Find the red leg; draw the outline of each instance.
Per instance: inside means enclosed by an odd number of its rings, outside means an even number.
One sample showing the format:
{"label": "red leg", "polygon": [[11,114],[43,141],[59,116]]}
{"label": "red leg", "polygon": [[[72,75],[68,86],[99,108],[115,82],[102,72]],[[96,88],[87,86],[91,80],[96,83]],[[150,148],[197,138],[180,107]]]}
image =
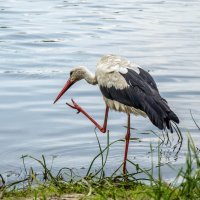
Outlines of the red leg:
{"label": "red leg", "polygon": [[123,168],[123,173],[126,174],[126,163],[128,152],[129,143],[130,137],[130,114],[128,114],[128,122],[127,129],[127,133],[125,137],[126,144],[125,147],[124,161]]}
{"label": "red leg", "polygon": [[80,112],[84,114],[89,120],[93,122],[96,127],[103,133],[105,133],[107,128],[107,123],[109,108],[107,105],[106,108],[104,122],[103,126],[99,125],[92,117],[77,104],[76,103],[72,98],[72,101],[73,105],[71,105],[67,103],[66,104],[72,108],[77,110],[78,111],[77,114]]}

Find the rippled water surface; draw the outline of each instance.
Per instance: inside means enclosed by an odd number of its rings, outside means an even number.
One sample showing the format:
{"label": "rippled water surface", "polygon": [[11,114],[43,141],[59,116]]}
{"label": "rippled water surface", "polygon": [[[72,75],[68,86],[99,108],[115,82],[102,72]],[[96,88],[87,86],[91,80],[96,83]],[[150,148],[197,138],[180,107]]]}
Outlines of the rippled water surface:
{"label": "rippled water surface", "polygon": [[[99,90],[97,86],[91,86],[82,81],[74,85],[69,91],[56,105],[51,104],[66,81],[69,71],[73,66],[84,65],[94,72],[96,63],[101,56],[109,53],[122,55],[137,63],[152,74],[156,81],[163,97],[167,99],[171,107],[177,114],[181,120],[180,127],[189,129],[198,147],[200,140],[200,135],[191,119],[189,110],[191,109],[196,120],[200,124],[200,2],[196,0],[189,1],[183,0],[170,1],[154,0],[97,1],[59,0],[54,1],[10,0],[5,1],[1,0],[0,5],[0,135],[0,173],[20,169],[21,165],[20,156],[26,154],[39,158],[43,153],[49,162],[55,157],[54,168],[69,167],[84,171],[83,167],[87,167],[92,158],[98,153],[98,147],[94,132],[94,127],[82,114],[76,115],[75,111],[64,105],[72,97],[92,115],[97,120],[102,123],[104,115],[104,103]],[[159,131],[147,119],[132,116],[132,137],[140,139],[131,142],[129,156],[131,160],[146,167],[150,167],[151,159],[149,155],[150,143],[156,148],[158,140],[154,134],[140,134],[150,130]],[[111,112],[109,116],[108,127],[110,131],[110,141],[123,138],[125,134],[126,114]],[[173,151],[173,144],[162,145],[164,158],[163,162],[170,162],[177,167],[184,165],[184,157],[186,150],[186,135],[184,135],[183,145],[176,160],[177,155]],[[107,165],[107,170],[113,171],[122,162],[124,150],[124,143],[118,143],[111,148],[110,154]],[[106,144],[106,135],[98,133],[103,146]],[[172,172],[170,176],[167,169],[162,171],[168,179],[174,176]],[[177,137],[170,134],[172,143],[176,144]]]}

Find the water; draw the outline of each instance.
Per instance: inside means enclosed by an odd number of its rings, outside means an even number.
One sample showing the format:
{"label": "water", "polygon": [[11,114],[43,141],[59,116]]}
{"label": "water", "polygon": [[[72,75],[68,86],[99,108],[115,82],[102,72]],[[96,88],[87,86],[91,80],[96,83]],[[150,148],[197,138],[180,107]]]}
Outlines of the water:
{"label": "water", "polygon": [[[139,64],[145,69],[150,71],[157,83],[163,97],[167,99],[172,109],[176,112],[180,119],[180,127],[189,129],[198,147],[200,137],[191,118],[189,110],[191,109],[197,122],[200,122],[200,65],[200,4],[198,0],[188,1],[178,0],[174,1],[146,0],[133,1],[129,0],[106,1],[68,0],[63,1],[59,0],[53,1],[10,0],[6,1],[0,0],[0,78],[1,82],[0,91],[0,173],[4,174],[10,171],[18,171],[22,163],[20,157],[27,154],[40,158],[43,153],[49,163],[54,155],[54,168],[68,167],[75,168],[82,173],[92,159],[98,152],[98,147],[94,132],[94,127],[82,114],[76,115],[75,111],[66,106],[65,102],[69,102],[72,97],[94,117],[97,121],[102,122],[104,114],[104,104],[98,87],[89,85],[83,81],[74,85],[69,91],[56,105],[52,104],[55,98],[67,79],[69,71],[73,66],[84,65],[94,72],[96,63],[102,55],[110,53],[124,56]],[[158,141],[156,136],[152,134],[138,134],[151,130],[158,131],[148,120],[141,117],[132,117],[132,126],[137,130],[132,130],[132,136],[140,139],[131,143],[129,157],[133,161],[149,168],[151,161],[149,153],[150,142],[156,147]],[[110,141],[124,137],[126,129],[122,126],[126,125],[126,114],[111,112],[109,116],[108,127],[110,131]],[[106,169],[111,172],[122,162],[124,147],[123,142],[112,146]],[[166,161],[168,155],[169,161],[177,168],[185,164],[184,156],[186,151],[186,135],[176,163],[170,144],[162,146]],[[164,168],[162,175],[168,179],[173,178],[173,173]],[[103,146],[106,144],[106,138],[104,134],[98,133]],[[27,161],[32,167],[37,165],[32,161]],[[173,136],[175,142],[177,136]]]}

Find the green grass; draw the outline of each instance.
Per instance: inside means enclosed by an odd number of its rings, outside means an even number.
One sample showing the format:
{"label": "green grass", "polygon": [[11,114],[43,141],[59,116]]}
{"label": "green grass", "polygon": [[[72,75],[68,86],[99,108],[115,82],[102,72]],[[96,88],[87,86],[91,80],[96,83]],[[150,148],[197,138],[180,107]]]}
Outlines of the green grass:
{"label": "green grass", "polygon": [[[51,196],[61,196],[67,194],[82,194],[81,199],[101,200],[112,199],[142,200],[149,199],[166,200],[170,199],[175,200],[193,200],[200,199],[200,164],[199,151],[190,135],[188,133],[187,153],[185,158],[186,164],[184,167],[177,171],[169,163],[168,166],[176,171],[177,175],[173,182],[167,183],[162,179],[161,164],[160,145],[158,145],[158,164],[157,162],[158,170],[157,179],[154,178],[153,170],[154,166],[152,160],[152,166],[148,169],[144,169],[130,160],[126,160],[135,168],[135,173],[128,173],[124,175],[119,172],[123,164],[123,162],[108,178],[105,174],[105,169],[110,147],[117,142],[124,142],[124,140],[118,140],[110,143],[109,138],[109,132],[107,135],[107,145],[103,149],[96,133],[99,149],[99,153],[92,161],[85,176],[86,177],[77,177],[74,171],[68,168],[61,168],[56,174],[52,172],[51,167],[47,167],[46,161],[44,155],[40,160],[27,155],[22,157],[24,167],[25,175],[24,179],[21,179],[9,184],[4,180],[2,175],[0,175],[0,197],[6,200],[22,200],[26,198],[37,200],[42,199],[44,200]],[[31,168],[27,171],[25,164],[25,159],[31,159],[37,162],[42,167],[42,171],[39,175]],[[94,171],[93,166],[94,162],[100,158],[101,162],[101,166],[100,169]],[[178,127],[174,127],[181,139],[181,132]],[[146,178],[140,179],[136,178],[138,174],[139,174]],[[151,151],[153,155],[152,147],[150,145]]]}

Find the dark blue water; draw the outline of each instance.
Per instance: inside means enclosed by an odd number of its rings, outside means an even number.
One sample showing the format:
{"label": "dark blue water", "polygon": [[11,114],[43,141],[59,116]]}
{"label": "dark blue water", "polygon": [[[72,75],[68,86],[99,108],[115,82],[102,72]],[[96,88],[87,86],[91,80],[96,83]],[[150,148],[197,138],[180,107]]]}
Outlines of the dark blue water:
{"label": "dark blue water", "polygon": [[[98,152],[98,147],[94,132],[94,127],[82,114],[76,115],[75,111],[66,106],[64,102],[69,101],[72,97],[99,122],[103,122],[104,112],[104,103],[98,87],[89,85],[83,81],[73,86],[69,91],[56,105],[52,104],[55,98],[67,79],[69,71],[73,66],[84,65],[94,72],[96,63],[102,55],[110,53],[124,56],[137,63],[150,72],[155,79],[163,97],[167,99],[171,107],[177,114],[181,120],[180,127],[184,130],[189,129],[198,146],[200,139],[200,135],[191,119],[190,113],[191,109],[197,122],[200,122],[200,11],[200,4],[198,0],[188,1],[178,0],[174,1],[146,0],[135,1],[129,0],[106,1],[68,0],[63,1],[59,0],[53,1],[10,0],[4,1],[0,0],[0,7],[0,138],[0,174],[19,170],[22,163],[20,159],[21,155],[27,154],[40,158],[43,153],[49,163],[54,155],[54,163],[55,168],[67,167],[79,169],[87,167],[92,159]],[[129,156],[130,160],[149,168],[151,161],[149,154],[150,142],[156,147],[158,140],[154,134],[140,134],[149,130],[159,131],[147,119],[132,116],[131,124],[137,130],[132,130],[132,136],[140,139],[131,142]],[[110,141],[123,138],[125,134],[126,114],[111,112],[109,116],[108,127],[110,131]],[[118,143],[111,148],[107,166],[107,171],[113,171],[122,162],[124,150],[124,143]],[[162,162],[170,162],[177,168],[185,164],[186,140],[187,138],[185,134],[183,146],[175,163],[171,145],[161,147],[165,152],[169,152],[169,161],[166,155]],[[98,133],[102,144],[106,145],[106,135]],[[167,169],[162,172],[167,179],[174,177],[172,172],[170,177]],[[172,143],[176,144],[177,139],[176,135],[170,135]],[[35,162],[27,161],[30,165],[35,166]],[[97,161],[96,166],[100,165]]]}

